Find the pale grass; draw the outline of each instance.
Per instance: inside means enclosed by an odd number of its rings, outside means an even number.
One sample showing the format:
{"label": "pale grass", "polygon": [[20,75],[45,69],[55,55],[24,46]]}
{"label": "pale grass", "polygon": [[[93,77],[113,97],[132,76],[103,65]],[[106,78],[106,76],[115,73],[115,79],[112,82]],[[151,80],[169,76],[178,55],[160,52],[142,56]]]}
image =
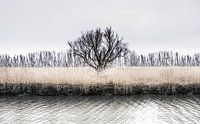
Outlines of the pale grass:
{"label": "pale grass", "polygon": [[148,85],[157,84],[163,84],[167,83],[174,84],[199,84],[200,82],[200,67],[123,67],[106,69],[106,70],[101,72],[97,74],[97,72],[91,68],[87,67],[65,68],[61,67],[55,68],[51,67],[49,68],[0,68],[0,83],[46,83],[61,84],[65,83],[72,84],[98,84],[96,83],[104,84],[112,82],[112,83],[117,84],[150,84]]}

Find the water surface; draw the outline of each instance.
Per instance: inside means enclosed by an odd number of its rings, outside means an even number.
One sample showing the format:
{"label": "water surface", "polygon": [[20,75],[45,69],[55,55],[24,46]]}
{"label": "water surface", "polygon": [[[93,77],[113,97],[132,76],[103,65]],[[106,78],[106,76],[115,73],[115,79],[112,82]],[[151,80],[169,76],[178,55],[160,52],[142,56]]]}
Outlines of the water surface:
{"label": "water surface", "polygon": [[59,96],[61,97],[55,96],[0,96],[0,123],[23,124],[31,124],[29,123],[38,124],[38,123],[45,124],[52,123],[83,124],[99,124],[113,124],[120,123],[126,124],[130,123],[139,124],[177,124],[190,124],[200,123],[200,96],[191,96],[118,96],[114,97],[96,96]]}

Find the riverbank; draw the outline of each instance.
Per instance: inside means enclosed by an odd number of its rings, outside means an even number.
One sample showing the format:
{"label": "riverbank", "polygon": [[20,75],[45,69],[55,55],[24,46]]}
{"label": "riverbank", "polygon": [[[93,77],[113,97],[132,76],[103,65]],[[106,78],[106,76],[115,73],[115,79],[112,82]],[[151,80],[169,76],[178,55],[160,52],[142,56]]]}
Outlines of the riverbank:
{"label": "riverbank", "polygon": [[200,94],[200,67],[129,67],[111,68],[104,71],[98,74],[92,69],[87,67],[83,68],[77,67],[79,68],[0,68],[0,95],[19,95],[23,94],[32,95],[126,95],[149,94],[167,95],[184,94]]}

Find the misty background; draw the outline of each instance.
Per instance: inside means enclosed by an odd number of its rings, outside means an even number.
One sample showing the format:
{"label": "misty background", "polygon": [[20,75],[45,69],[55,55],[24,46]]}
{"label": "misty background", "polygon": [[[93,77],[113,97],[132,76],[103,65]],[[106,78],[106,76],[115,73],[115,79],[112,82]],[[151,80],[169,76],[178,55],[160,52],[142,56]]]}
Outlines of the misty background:
{"label": "misty background", "polygon": [[128,42],[131,49],[134,49],[138,53],[156,52],[161,50],[176,51],[187,54],[199,53],[200,39],[200,0],[122,0],[56,0],[0,0],[0,54],[4,53],[15,54],[24,54],[28,52],[33,52],[43,50],[49,50],[62,51],[67,48],[67,41],[76,39],[82,32],[99,27],[104,29],[107,26],[112,26],[117,33],[124,38],[124,41]]}

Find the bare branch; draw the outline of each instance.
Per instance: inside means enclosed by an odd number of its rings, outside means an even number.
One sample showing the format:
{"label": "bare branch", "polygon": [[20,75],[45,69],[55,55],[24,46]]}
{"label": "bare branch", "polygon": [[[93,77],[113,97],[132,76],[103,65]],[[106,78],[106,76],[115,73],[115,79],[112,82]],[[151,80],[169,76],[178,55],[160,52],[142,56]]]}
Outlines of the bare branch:
{"label": "bare branch", "polygon": [[68,44],[70,48],[70,50],[72,50],[75,56],[78,56],[83,59],[84,62],[98,71],[103,69],[110,63],[114,60],[119,57],[123,57],[124,56],[129,52],[128,48],[127,43],[122,43],[123,39],[118,36],[112,29],[111,27],[107,27],[104,32],[100,30],[102,29],[98,28],[95,30],[87,31],[86,33],[82,33],[82,34],[83,35],[73,42],[68,42]]}

